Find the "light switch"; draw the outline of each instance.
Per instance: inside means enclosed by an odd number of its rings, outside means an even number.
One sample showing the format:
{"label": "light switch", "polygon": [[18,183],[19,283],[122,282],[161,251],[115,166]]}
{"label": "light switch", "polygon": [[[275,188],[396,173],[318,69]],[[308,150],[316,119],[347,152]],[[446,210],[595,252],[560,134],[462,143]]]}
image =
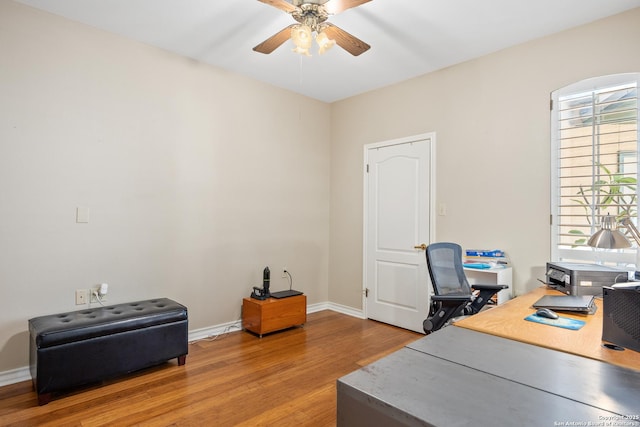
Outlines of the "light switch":
{"label": "light switch", "polygon": [[446,216],[447,212],[446,204],[444,203],[440,203],[438,207],[438,215],[442,216]]}
{"label": "light switch", "polygon": [[76,212],[76,223],[88,223],[89,221],[89,208],[87,207],[77,207]]}

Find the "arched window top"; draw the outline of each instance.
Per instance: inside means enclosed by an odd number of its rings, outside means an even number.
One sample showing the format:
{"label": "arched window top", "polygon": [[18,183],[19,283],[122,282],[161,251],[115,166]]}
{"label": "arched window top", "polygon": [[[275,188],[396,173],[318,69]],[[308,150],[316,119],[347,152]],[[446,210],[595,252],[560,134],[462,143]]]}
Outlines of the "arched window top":
{"label": "arched window top", "polygon": [[621,74],[616,74],[591,78],[579,81],[558,89],[552,93],[552,95],[561,96],[571,96],[581,93],[600,90],[604,88],[627,84],[634,81],[637,83],[640,78],[640,73],[623,73]]}

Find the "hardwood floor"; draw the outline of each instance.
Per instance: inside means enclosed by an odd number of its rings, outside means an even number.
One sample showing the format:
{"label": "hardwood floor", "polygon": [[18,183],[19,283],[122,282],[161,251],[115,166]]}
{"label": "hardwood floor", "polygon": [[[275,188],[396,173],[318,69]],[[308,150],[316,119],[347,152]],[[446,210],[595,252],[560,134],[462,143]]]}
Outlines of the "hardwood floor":
{"label": "hardwood floor", "polygon": [[0,426],[112,426],[116,425],[167,426],[333,426],[336,422],[336,379],[393,352],[423,335],[373,321],[359,319],[330,311],[308,314],[306,326],[266,335],[261,339],[247,332],[233,332],[212,341],[200,341],[190,345],[186,365],[178,367],[175,359],[163,365],[95,386],[57,396],[47,405],[39,407],[29,380],[0,388]]}

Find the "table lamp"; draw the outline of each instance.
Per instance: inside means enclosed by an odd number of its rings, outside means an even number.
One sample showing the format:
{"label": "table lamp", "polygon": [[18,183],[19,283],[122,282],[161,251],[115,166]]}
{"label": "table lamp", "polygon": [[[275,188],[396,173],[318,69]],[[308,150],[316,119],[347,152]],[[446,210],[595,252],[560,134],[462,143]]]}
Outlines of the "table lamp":
{"label": "table lamp", "polygon": [[602,218],[601,228],[589,238],[587,243],[590,247],[605,249],[619,249],[631,247],[631,244],[624,234],[618,230],[618,225],[614,217],[608,214]]}
{"label": "table lamp", "polygon": [[[627,238],[618,228],[618,223],[613,216],[608,214],[602,218],[601,228],[589,238],[587,243],[590,247],[605,249],[621,249],[631,247],[631,244]],[[636,259],[636,272],[640,272],[640,233],[636,227],[631,221],[629,217],[623,217],[619,222],[620,226],[626,228],[627,232],[633,237],[637,244]]]}

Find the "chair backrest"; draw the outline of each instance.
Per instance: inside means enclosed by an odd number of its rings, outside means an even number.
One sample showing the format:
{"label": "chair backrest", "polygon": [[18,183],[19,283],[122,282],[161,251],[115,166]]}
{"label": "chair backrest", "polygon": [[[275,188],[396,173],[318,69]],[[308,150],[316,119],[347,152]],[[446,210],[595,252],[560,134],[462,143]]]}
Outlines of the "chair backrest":
{"label": "chair backrest", "polygon": [[450,294],[471,295],[471,289],[464,273],[462,259],[462,250],[461,246],[455,243],[443,242],[429,244],[426,250],[426,254],[427,264],[435,295],[446,295]]}

